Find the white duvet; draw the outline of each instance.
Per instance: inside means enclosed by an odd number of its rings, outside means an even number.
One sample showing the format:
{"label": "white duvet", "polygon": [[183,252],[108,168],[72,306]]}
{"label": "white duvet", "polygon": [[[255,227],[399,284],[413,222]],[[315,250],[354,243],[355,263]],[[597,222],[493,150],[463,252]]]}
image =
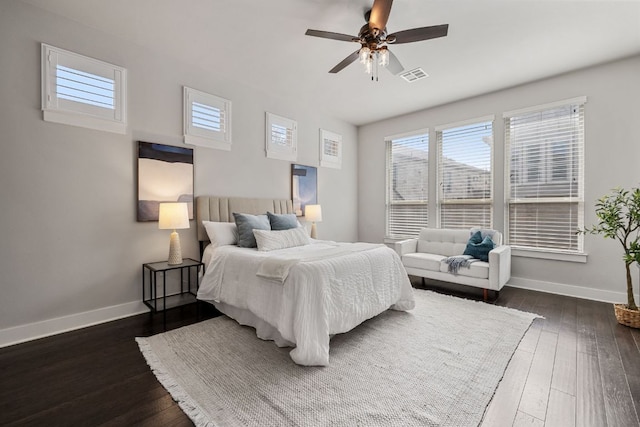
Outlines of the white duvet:
{"label": "white duvet", "polygon": [[364,321],[388,309],[407,310],[414,308],[412,288],[400,259],[394,251],[383,245],[324,242],[317,241],[310,245],[267,252],[233,246],[222,246],[211,250],[211,256],[205,258],[206,273],[202,279],[198,293],[198,299],[217,303],[232,309],[225,312],[242,323],[234,314],[246,310],[275,329],[284,340],[296,347],[289,353],[296,364],[325,366],[329,364],[329,341],[331,335],[348,331]]}

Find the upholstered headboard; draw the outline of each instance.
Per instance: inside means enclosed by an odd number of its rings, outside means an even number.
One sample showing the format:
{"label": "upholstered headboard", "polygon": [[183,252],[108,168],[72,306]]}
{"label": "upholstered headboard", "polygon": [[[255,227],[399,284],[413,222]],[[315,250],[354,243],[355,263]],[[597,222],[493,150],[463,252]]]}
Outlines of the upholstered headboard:
{"label": "upholstered headboard", "polygon": [[265,214],[267,211],[278,214],[285,213],[293,213],[293,205],[291,200],[285,199],[240,198],[208,196],[196,196],[196,217],[197,237],[200,242],[208,242],[209,238],[201,221],[230,222],[234,222],[233,212],[253,214]]}

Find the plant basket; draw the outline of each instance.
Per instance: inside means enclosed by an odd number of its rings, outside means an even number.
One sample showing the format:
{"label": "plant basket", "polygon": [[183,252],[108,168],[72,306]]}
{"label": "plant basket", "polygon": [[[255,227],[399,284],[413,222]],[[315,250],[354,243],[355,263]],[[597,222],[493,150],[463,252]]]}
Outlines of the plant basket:
{"label": "plant basket", "polygon": [[618,323],[631,327],[640,329],[640,311],[628,309],[625,304],[614,304],[615,313]]}

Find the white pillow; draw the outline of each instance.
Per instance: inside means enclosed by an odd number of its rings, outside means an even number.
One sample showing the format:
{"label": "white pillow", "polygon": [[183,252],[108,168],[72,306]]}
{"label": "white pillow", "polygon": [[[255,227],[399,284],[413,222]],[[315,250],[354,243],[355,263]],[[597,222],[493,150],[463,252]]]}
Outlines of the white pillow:
{"label": "white pillow", "polygon": [[254,229],[253,231],[259,251],[269,251],[306,245],[311,243],[309,237],[305,228],[300,227],[287,230],[262,230]]}
{"label": "white pillow", "polygon": [[210,241],[215,246],[236,245],[238,241],[237,225],[233,222],[222,222],[202,221]]}

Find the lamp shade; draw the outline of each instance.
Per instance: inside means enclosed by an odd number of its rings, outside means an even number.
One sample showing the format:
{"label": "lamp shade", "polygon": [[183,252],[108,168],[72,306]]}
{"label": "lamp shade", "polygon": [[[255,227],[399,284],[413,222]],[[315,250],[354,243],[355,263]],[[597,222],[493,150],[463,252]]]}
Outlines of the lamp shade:
{"label": "lamp shade", "polygon": [[188,209],[187,203],[178,202],[180,203],[160,203],[159,208],[159,214],[158,229],[186,229],[190,227]]}
{"label": "lamp shade", "polygon": [[307,221],[314,222],[321,222],[322,220],[322,214],[321,205],[306,205],[305,208],[305,218]]}

